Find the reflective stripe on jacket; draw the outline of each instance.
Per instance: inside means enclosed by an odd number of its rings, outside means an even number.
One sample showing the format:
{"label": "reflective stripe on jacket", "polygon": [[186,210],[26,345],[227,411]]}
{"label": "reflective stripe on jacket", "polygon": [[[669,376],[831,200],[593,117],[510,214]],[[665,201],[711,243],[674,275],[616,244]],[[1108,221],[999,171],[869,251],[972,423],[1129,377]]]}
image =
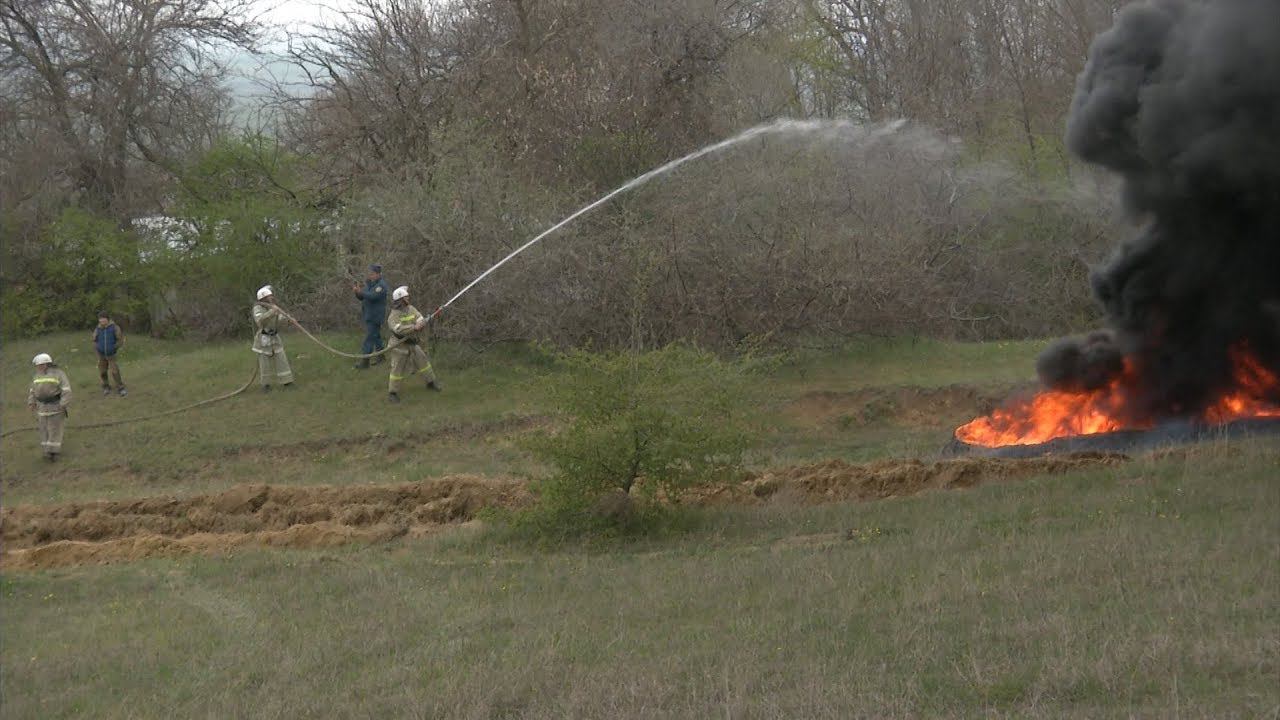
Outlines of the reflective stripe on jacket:
{"label": "reflective stripe on jacket", "polygon": [[416,329],[416,323],[423,318],[422,314],[411,305],[406,305],[402,308],[393,308],[387,319],[387,324],[396,337],[407,343],[423,343],[425,339],[425,328],[421,330]]}
{"label": "reflective stripe on jacket", "polygon": [[63,370],[55,366],[51,366],[46,372],[37,372],[33,377],[28,393],[28,404],[38,404],[44,407],[55,404],[63,408],[70,402],[71,388],[68,378]]}
{"label": "reflective stripe on jacket", "polygon": [[257,330],[252,348],[257,353],[271,355],[284,350],[283,342],[278,333],[281,317],[279,309],[262,303],[256,303],[252,310],[252,316]]}

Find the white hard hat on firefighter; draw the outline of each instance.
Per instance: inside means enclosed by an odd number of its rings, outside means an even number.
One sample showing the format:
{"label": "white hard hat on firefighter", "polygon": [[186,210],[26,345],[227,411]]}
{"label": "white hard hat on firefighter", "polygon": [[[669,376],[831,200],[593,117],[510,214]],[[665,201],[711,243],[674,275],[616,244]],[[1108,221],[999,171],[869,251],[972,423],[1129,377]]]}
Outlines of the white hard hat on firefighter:
{"label": "white hard hat on firefighter", "polygon": [[46,353],[39,353],[33,359],[33,365],[52,364],[53,361],[50,355]]}
{"label": "white hard hat on firefighter", "polygon": [[392,292],[392,299],[397,301],[409,297],[409,290],[408,286],[399,286]]}
{"label": "white hard hat on firefighter", "polygon": [[273,288],[269,285],[265,285],[257,290],[256,297],[259,301],[265,298],[273,295]]}

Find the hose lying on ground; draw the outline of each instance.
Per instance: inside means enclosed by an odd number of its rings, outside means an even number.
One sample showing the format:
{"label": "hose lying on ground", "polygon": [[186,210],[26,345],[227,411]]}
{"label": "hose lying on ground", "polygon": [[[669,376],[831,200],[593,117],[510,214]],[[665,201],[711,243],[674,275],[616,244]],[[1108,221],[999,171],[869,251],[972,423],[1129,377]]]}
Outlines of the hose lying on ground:
{"label": "hose lying on ground", "polygon": [[[177,408],[147,415],[101,422],[84,424],[67,425],[67,429],[88,429],[108,427],[155,419],[192,410],[240,395],[248,389],[258,377],[258,371],[256,363],[253,374],[245,384],[230,392],[208,399]],[[35,431],[38,427],[22,427],[9,429],[0,433],[1,438],[22,432]]]}
{"label": "hose lying on ground", "polygon": [[[67,425],[67,429],[91,429],[115,426],[155,419],[189,411],[240,395],[248,389],[258,377],[258,371],[256,363],[253,374],[245,384],[233,391],[208,399],[177,408],[147,415],[94,423]],[[291,322],[305,335],[319,346],[336,355],[356,359],[366,359],[380,356],[401,343],[394,338],[384,349],[368,354],[353,354],[338,350],[325,343],[310,332],[281,308],[282,315]],[[0,432],[0,438],[24,432],[38,430],[33,425],[24,427],[12,428]]]}

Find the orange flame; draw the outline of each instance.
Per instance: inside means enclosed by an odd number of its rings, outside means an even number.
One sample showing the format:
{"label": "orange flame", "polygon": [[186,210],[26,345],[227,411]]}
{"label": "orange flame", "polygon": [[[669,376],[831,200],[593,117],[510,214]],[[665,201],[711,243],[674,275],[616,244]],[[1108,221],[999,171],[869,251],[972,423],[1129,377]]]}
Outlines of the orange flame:
{"label": "orange flame", "polygon": [[1236,388],[1221,398],[1205,412],[1204,419],[1211,424],[1221,424],[1251,417],[1280,417],[1280,405],[1267,397],[1274,398],[1280,395],[1280,379],[1247,351],[1233,350],[1232,355],[1236,368],[1235,374]]}
{"label": "orange flame", "polygon": [[[1149,429],[1155,421],[1130,419],[1125,412],[1135,372],[1132,362],[1126,361],[1124,372],[1103,389],[1085,392],[1045,390],[1028,399],[1012,402],[986,416],[980,417],[956,429],[955,437],[966,444],[986,447],[1039,444],[1063,437],[1126,430]],[[1234,388],[1206,409],[1201,418],[1207,423],[1220,424],[1253,417],[1280,417],[1280,404],[1274,400],[1280,395],[1280,379],[1244,349],[1236,348],[1231,353],[1235,366]]]}

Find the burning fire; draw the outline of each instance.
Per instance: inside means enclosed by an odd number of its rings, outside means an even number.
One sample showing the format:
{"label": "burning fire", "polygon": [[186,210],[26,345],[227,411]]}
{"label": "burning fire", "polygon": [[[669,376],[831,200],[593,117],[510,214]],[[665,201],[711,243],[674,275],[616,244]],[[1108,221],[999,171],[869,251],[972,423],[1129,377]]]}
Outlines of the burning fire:
{"label": "burning fire", "polygon": [[[1154,426],[1154,420],[1135,420],[1126,416],[1125,410],[1135,374],[1132,364],[1126,360],[1125,370],[1105,387],[1094,391],[1074,392],[1059,390],[1044,390],[1028,399],[1017,401],[957,428],[954,437],[967,444],[985,447],[1038,444],[1062,437],[1126,430],[1148,429]],[[1280,379],[1245,350],[1237,349],[1231,352],[1235,367],[1234,388],[1225,394],[1203,413],[1201,419],[1208,424],[1222,424],[1246,418],[1280,417],[1280,404],[1273,399],[1280,396]]]}
{"label": "burning fire", "polygon": [[1204,418],[1208,423],[1221,424],[1249,417],[1280,417],[1280,405],[1273,400],[1280,394],[1280,379],[1245,351],[1237,350],[1232,353],[1236,368],[1235,375],[1236,389],[1224,396],[1206,411]]}

